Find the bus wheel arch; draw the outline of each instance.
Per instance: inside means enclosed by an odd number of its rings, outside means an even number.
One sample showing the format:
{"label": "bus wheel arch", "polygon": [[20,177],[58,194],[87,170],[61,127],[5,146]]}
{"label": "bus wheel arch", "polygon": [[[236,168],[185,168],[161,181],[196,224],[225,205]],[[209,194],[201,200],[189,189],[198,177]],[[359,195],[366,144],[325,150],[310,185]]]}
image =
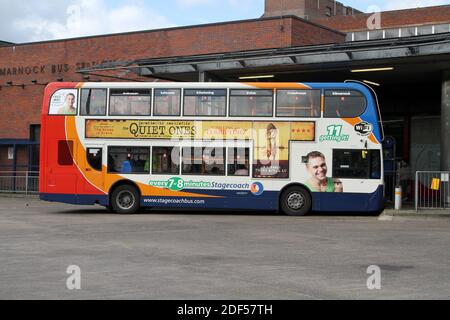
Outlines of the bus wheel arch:
{"label": "bus wheel arch", "polygon": [[141,191],[137,184],[129,180],[120,180],[113,184],[109,190],[109,206],[114,212],[122,214],[133,214],[137,212],[140,208]]}
{"label": "bus wheel arch", "polygon": [[287,185],[280,191],[279,198],[279,210],[287,215],[294,216],[302,216],[307,214],[311,212],[312,208],[312,195],[309,189],[304,185],[300,183],[294,183]]}

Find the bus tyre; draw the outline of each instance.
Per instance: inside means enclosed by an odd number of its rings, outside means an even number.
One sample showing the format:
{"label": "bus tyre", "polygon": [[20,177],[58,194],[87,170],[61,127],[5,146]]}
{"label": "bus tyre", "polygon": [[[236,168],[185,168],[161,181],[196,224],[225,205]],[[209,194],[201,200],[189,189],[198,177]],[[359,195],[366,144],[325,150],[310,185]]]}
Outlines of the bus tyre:
{"label": "bus tyre", "polygon": [[138,190],[134,186],[128,185],[121,185],[113,190],[111,197],[111,205],[114,212],[121,214],[134,214],[139,210],[140,206],[140,198]]}
{"label": "bus tyre", "polygon": [[293,186],[288,188],[282,193],[280,201],[282,202],[280,204],[282,212],[290,216],[302,216],[307,214],[311,211],[312,205],[312,201],[310,193],[306,189],[302,187],[297,186]]}

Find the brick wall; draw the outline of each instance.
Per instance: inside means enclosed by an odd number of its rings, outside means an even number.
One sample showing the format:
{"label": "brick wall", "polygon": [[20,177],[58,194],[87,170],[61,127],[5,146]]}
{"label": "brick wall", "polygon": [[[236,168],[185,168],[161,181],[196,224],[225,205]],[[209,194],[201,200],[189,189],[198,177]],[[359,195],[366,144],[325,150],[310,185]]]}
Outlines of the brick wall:
{"label": "brick wall", "polygon": [[345,34],[322,27],[317,27],[313,29],[309,28],[305,28],[306,24],[302,21],[298,19],[292,21],[292,46],[301,46],[308,45],[312,43],[317,44],[327,44],[345,42]]}
{"label": "brick wall", "polygon": [[[340,2],[332,0],[319,0],[321,1],[313,0],[265,0],[265,10],[264,17],[271,17],[283,15],[296,15],[303,18],[307,16],[309,21],[314,21],[325,16],[327,11],[327,7],[331,7],[331,15],[341,16],[346,15],[347,11],[344,9],[348,8]],[[357,9],[355,12],[359,12]]]}

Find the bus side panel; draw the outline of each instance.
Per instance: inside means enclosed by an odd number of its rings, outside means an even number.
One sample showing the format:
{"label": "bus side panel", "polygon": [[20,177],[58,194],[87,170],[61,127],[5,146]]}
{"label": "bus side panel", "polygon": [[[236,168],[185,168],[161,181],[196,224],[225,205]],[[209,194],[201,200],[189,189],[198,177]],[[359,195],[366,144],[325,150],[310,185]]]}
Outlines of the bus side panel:
{"label": "bus side panel", "polygon": [[[209,195],[216,196],[216,198],[194,197],[173,197],[151,196],[143,196],[141,200],[141,205],[148,207],[172,207],[177,208],[181,207],[190,208],[215,209],[244,209],[265,210],[274,211],[278,210],[278,204],[279,192],[275,191],[265,191],[259,196],[251,194],[239,195],[237,191],[227,190],[202,190],[202,193]],[[189,192],[198,192],[198,190],[183,190]]]}
{"label": "bus side panel", "polygon": [[313,211],[338,212],[361,212],[365,211],[370,212],[376,212],[382,210],[384,207],[384,186],[380,186],[373,194],[366,194],[362,193],[358,194],[354,193],[336,193],[318,192],[312,193],[313,199]]}

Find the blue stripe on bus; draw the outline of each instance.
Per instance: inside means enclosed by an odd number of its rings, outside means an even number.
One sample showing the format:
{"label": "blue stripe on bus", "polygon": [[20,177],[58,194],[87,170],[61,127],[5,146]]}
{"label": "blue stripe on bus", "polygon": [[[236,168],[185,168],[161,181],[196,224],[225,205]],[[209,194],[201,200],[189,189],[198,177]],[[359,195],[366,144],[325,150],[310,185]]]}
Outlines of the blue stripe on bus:
{"label": "blue stripe on bus", "polygon": [[[279,192],[273,191],[266,191],[262,194],[257,196],[250,193],[246,194],[239,194],[247,191],[215,190],[201,190],[205,194],[224,197],[224,198],[200,198],[178,197],[144,196],[141,200],[141,205],[145,207],[193,208],[214,209],[247,209],[277,211],[279,204],[278,205]],[[384,206],[384,190],[382,185],[374,193],[370,194],[340,193],[313,193],[313,211],[355,212],[370,211],[380,211]],[[40,194],[41,200],[55,202],[84,205],[92,205],[97,203],[104,206],[108,205],[109,200],[107,195],[85,195],[63,194]],[[199,190],[184,190],[190,192],[194,192]]]}
{"label": "blue stripe on bus", "polygon": [[371,194],[340,193],[313,193],[313,211],[346,212],[374,212],[382,210],[385,204],[384,193],[384,187],[380,185],[375,192]]}

